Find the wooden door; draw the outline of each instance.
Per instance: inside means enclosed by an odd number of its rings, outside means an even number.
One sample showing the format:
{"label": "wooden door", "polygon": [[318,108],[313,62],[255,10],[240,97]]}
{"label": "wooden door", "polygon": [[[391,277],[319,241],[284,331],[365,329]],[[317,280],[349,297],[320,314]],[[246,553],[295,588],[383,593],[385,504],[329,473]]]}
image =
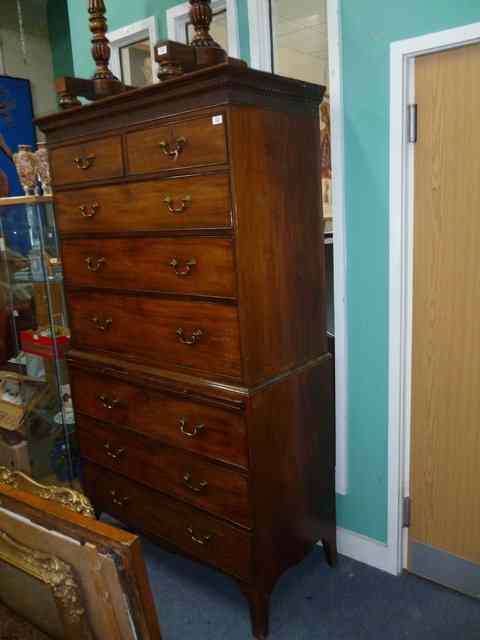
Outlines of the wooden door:
{"label": "wooden door", "polygon": [[415,72],[416,100],[418,107],[418,138],[415,150],[415,175],[412,394],[411,484],[412,512],[409,539],[408,570],[478,597],[480,593],[480,84],[480,45],[473,45],[417,58]]}

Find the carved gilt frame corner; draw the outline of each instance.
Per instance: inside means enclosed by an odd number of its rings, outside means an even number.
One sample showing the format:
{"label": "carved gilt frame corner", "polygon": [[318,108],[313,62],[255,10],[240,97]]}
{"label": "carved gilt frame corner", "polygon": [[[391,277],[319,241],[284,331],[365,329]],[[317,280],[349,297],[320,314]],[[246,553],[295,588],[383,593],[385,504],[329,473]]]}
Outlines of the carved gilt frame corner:
{"label": "carved gilt frame corner", "polygon": [[0,485],[8,486],[28,493],[52,502],[60,504],[71,511],[90,518],[96,518],[92,504],[86,496],[79,492],[69,488],[43,485],[36,482],[30,477],[19,471],[13,471],[4,466],[0,466]]}
{"label": "carved gilt frame corner", "polygon": [[74,640],[94,640],[80,588],[73,569],[70,565],[52,555],[47,554],[27,547],[15,540],[6,533],[0,529],[0,563],[3,562],[39,581],[50,589],[58,610],[59,615],[65,630],[65,637]]}

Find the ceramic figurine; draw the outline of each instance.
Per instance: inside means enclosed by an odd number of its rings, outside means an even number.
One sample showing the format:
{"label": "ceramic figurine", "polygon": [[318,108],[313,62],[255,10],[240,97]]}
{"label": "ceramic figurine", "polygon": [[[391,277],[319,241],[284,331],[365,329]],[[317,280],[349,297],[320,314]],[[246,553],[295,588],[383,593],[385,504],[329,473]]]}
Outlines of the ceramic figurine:
{"label": "ceramic figurine", "polygon": [[22,186],[26,195],[34,195],[35,193],[37,183],[35,163],[35,158],[30,145],[18,145],[18,151],[13,156],[18,175]]}
{"label": "ceramic figurine", "polygon": [[37,146],[37,150],[34,155],[35,157],[36,173],[42,188],[43,195],[52,195],[51,180],[49,162],[49,156],[46,142],[39,142]]}

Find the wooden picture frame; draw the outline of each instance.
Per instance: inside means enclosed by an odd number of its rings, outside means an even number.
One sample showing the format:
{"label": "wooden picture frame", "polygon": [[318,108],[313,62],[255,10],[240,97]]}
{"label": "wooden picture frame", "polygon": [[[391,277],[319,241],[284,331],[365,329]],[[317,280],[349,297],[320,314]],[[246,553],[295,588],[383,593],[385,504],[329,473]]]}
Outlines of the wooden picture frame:
{"label": "wooden picture frame", "polygon": [[[23,474],[0,467],[0,560],[51,586],[59,615],[64,625],[66,638],[70,640],[99,640],[107,637],[122,640],[161,640],[157,616],[143,558],[140,540],[136,535],[95,520],[90,502],[81,494],[70,489],[41,486]],[[67,594],[56,593],[57,581],[62,574],[67,579],[57,583],[64,588],[68,585]]]}

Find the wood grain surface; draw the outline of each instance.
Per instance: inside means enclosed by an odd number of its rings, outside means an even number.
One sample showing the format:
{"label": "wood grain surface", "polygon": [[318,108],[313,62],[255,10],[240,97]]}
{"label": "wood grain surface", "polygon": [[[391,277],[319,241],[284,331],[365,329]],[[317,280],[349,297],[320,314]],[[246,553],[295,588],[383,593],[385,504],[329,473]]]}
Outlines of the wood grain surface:
{"label": "wood grain surface", "polygon": [[416,63],[416,87],[418,106],[418,142],[415,153],[415,209],[414,266],[411,480],[412,512],[412,539],[475,562],[480,562],[480,333],[477,326],[480,309],[480,189],[478,181],[480,174],[480,123],[478,117],[480,106],[480,85],[475,81],[480,72],[480,46],[476,45],[419,58]]}

